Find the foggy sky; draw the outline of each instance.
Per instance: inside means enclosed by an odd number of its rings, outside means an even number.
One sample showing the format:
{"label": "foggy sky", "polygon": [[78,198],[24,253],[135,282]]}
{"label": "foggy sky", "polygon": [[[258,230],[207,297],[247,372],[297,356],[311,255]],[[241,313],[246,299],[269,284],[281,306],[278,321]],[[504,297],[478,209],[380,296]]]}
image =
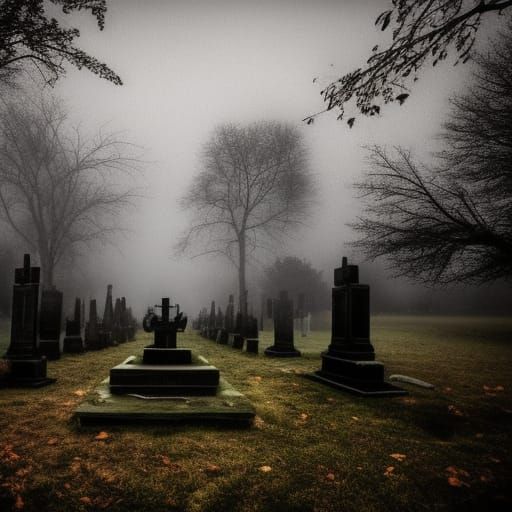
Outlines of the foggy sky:
{"label": "foggy sky", "polygon": [[125,138],[144,148],[144,197],[124,220],[131,232],[117,240],[117,248],[105,247],[90,252],[83,264],[73,272],[88,296],[97,296],[101,305],[107,280],[114,285],[114,295],[126,295],[140,315],[141,309],[167,295],[195,314],[200,304],[208,305],[210,299],[236,289],[236,273],[222,259],[173,259],[172,246],[187,222],[187,215],[178,209],[178,201],[200,167],[199,152],[216,125],[225,122],[248,123],[269,118],[298,125],[311,152],[311,167],[318,183],[318,203],[308,225],[294,235],[287,245],[269,255],[262,254],[249,272],[254,274],[277,256],[293,254],[311,261],[315,267],[322,269],[328,283],[343,254],[351,254],[344,246],[353,236],[345,224],[355,219],[359,206],[350,185],[361,176],[365,166],[364,144],[404,145],[426,159],[436,148],[435,135],[439,132],[450,95],[461,88],[469,76],[470,66],[452,67],[453,59],[433,69],[425,68],[405,106],[384,106],[382,118],[358,119],[352,131],[336,119],[336,111],[322,115],[309,127],[300,120],[324,108],[320,93],[322,86],[365,62],[373,45],[387,41],[391,34],[379,32],[374,25],[375,18],[389,3],[383,1],[285,0],[277,1],[245,0],[159,1],[113,0],[109,2],[104,31],[100,33],[92,16],[77,14],[58,18],[82,29],[78,45],[114,69],[123,78],[124,86],[117,87],[85,70],[71,68],[55,89],[65,100],[75,121],[92,132],[102,126],[111,131],[122,131]]}

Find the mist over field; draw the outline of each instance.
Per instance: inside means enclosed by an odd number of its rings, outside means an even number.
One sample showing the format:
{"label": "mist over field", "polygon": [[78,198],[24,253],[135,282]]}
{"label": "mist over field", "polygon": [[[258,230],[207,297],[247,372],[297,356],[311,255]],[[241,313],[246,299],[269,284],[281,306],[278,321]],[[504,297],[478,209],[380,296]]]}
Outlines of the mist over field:
{"label": "mist over field", "polygon": [[[107,283],[114,285],[114,296],[126,296],[138,316],[166,295],[192,315],[214,298],[224,308],[229,293],[237,293],[237,273],[229,261],[220,257],[177,257],[173,248],[191,218],[178,204],[201,168],[201,151],[216,127],[225,123],[244,125],[258,121],[273,120],[293,125],[303,137],[316,190],[312,213],[303,225],[265,250],[252,252],[248,262],[249,301],[256,307],[260,304],[260,282],[263,269],[277,258],[290,255],[305,259],[322,272],[326,283],[331,287],[333,270],[346,254],[353,263],[361,263],[360,281],[372,285],[372,312],[477,313],[511,313],[511,286],[502,283],[481,287],[432,288],[389,277],[384,261],[362,263],[362,257],[348,245],[355,235],[347,224],[355,221],[361,210],[353,185],[367,168],[365,145],[409,146],[417,158],[427,162],[440,145],[438,138],[451,95],[464,90],[471,72],[471,64],[454,67],[450,59],[433,68],[425,68],[412,96],[402,107],[388,104],[376,118],[359,117],[352,130],[332,112],[325,113],[309,126],[301,120],[325,108],[320,93],[323,86],[366,60],[368,48],[389,40],[389,33],[376,30],[372,22],[383,9],[381,1],[231,1],[156,1],[114,0],[109,2],[104,31],[98,31],[94,19],[86,14],[56,15],[63,24],[81,28],[80,47],[111,66],[122,78],[124,85],[118,87],[86,71],[67,66],[67,77],[58,81],[53,91],[67,105],[72,123],[93,134],[101,127],[134,144],[141,161],[138,172],[123,179],[138,192],[133,206],[122,213],[123,233],[114,235],[109,243],[82,248],[74,260],[57,267],[56,285],[64,290],[68,307],[75,296],[97,298],[102,309]],[[9,238],[21,264],[23,245]],[[484,23],[480,45],[484,49],[490,26]],[[13,269],[1,269],[10,276]]]}

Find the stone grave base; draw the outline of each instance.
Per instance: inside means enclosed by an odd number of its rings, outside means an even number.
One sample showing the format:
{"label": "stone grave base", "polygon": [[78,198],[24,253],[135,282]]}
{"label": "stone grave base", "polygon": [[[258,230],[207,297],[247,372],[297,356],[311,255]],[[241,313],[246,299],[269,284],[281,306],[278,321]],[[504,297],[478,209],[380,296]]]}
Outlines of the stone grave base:
{"label": "stone grave base", "polygon": [[39,388],[54,383],[56,379],[47,377],[47,363],[46,358],[39,358],[37,359],[9,359],[10,373],[5,376],[4,385],[11,387],[16,387]]}
{"label": "stone grave base", "polygon": [[69,336],[64,338],[63,345],[63,353],[81,353],[85,351],[84,343],[81,336]]}
{"label": "stone grave base", "polygon": [[[113,423],[164,422],[186,422],[235,424],[249,426],[255,415],[255,411],[249,400],[221,377],[218,385],[216,394],[212,396],[148,396],[141,393],[125,394],[120,395],[111,393],[109,385],[109,379],[105,379],[95,391],[88,396],[75,411],[81,425]],[[207,360],[199,356],[193,360],[203,365],[209,365]]]}
{"label": "stone grave base", "polygon": [[384,381],[384,366],[381,362],[372,360],[368,361],[352,360],[338,358],[333,356],[328,353],[322,353],[322,369],[310,374],[306,374],[306,377],[319,381],[330,386],[363,396],[401,396],[409,394],[406,391],[389,383]]}
{"label": "stone grave base", "polygon": [[59,340],[40,340],[39,347],[39,351],[40,355],[45,356],[49,360],[55,360],[60,359],[61,355]]}
{"label": "stone grave base", "polygon": [[301,357],[301,352],[296,349],[291,349],[287,347],[282,347],[274,345],[265,349],[264,354],[271,357]]}

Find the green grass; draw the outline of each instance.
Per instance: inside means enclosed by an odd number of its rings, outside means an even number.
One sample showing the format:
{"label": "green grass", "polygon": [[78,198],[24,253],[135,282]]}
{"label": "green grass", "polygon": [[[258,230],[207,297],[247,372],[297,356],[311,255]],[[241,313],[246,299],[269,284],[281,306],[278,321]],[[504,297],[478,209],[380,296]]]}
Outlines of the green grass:
{"label": "green grass", "polygon": [[[268,511],[343,511],[488,510],[491,506],[507,508],[512,500],[509,486],[512,476],[510,456],[512,416],[512,319],[384,316],[372,318],[372,339],[379,359],[385,363],[387,374],[401,373],[429,381],[437,387],[433,391],[407,385],[411,396],[400,398],[366,399],[344,394],[304,378],[302,373],[320,368],[320,353],[329,344],[329,332],[314,332],[310,338],[295,338],[304,357],[284,360],[246,354],[187,333],[180,337],[178,345],[191,347],[219,368],[223,376],[254,403],[258,417],[253,428],[239,429],[216,426],[158,425],[79,428],[72,414],[82,394],[95,388],[110,368],[148,344],[149,338],[140,334],[138,341],[98,352],[64,356],[60,361],[49,362],[48,375],[58,379],[56,384],[38,390],[0,389],[0,511],[24,504],[24,510],[107,510]],[[272,344],[271,333],[262,333],[261,347]],[[6,347],[7,330],[0,328],[0,347]],[[105,441],[94,440],[100,429],[110,434]],[[448,476],[457,476],[461,487],[449,485]],[[406,456],[401,462],[389,455],[398,453]],[[260,467],[269,466],[272,471],[262,472]]]}

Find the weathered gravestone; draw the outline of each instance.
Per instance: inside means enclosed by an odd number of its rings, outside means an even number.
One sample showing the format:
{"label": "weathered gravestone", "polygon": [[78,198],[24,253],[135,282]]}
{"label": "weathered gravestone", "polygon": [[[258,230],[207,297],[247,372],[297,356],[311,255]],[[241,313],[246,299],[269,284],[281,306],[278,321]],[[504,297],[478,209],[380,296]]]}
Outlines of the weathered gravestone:
{"label": "weathered gravestone", "polygon": [[88,350],[98,350],[104,348],[99,335],[99,328],[97,311],[96,300],[91,298],[89,309],[89,320],[86,324],[85,329],[85,345]]}
{"label": "weathered gravestone", "polygon": [[224,316],[220,306],[217,309],[217,313],[215,321],[215,337],[213,338],[216,342],[218,338],[219,331],[223,329],[224,323]]}
{"label": "weathered gravestone", "polygon": [[375,360],[374,348],[370,341],[370,324],[369,285],[359,284],[359,277],[358,266],[347,264],[347,258],[343,257],[342,266],[334,271],[334,287],[332,291],[332,339],[327,351],[322,353],[322,368],[309,376],[331,386],[362,395],[371,396],[401,395],[408,394],[402,389],[394,386],[384,381],[384,365]]}
{"label": "weathered gravestone", "polygon": [[273,301],[274,335],[274,345],[264,350],[265,355],[276,357],[297,357],[301,355],[300,351],[294,347],[294,318],[293,301],[289,299],[287,291],[281,291],[278,299]]}
{"label": "weathered gravestone", "polygon": [[236,315],[235,324],[232,332],[228,332],[228,345],[233,348],[242,350],[244,344],[243,331],[245,322],[242,313],[238,312]]}
{"label": "weathered gravestone", "polygon": [[223,328],[219,329],[217,333],[217,343],[225,345],[228,344],[229,333],[233,330],[234,326],[234,298],[231,293],[229,296],[228,304],[226,308],[226,312],[224,316],[224,323]]}
{"label": "weathered gravestone", "polygon": [[66,319],[66,328],[65,337],[63,343],[63,353],[79,353],[84,352],[85,348],[81,332],[81,324],[82,326],[81,315],[82,310],[80,298],[76,298],[75,302],[74,315],[72,320]]}
{"label": "weathered gravestone", "polygon": [[15,269],[15,275],[13,291],[10,344],[4,358],[8,361],[9,371],[6,377],[8,385],[26,387],[40,387],[55,382],[55,379],[47,378],[47,359],[39,354],[37,330],[38,322],[40,267],[30,267],[30,254],[24,254],[24,267]]}
{"label": "weathered gravestone", "polygon": [[[219,382],[219,370],[213,366],[193,364],[191,350],[186,348],[177,348],[177,332],[183,332],[186,326],[187,318],[179,309],[179,305],[171,306],[168,298],[163,298],[161,306],[161,316],[157,316],[153,311],[148,312],[143,323],[145,331],[154,332],[154,344],[145,347],[141,364],[122,364],[110,369],[110,389],[113,394],[134,394],[165,397],[184,395],[188,396],[203,395],[216,395]],[[171,319],[170,310],[176,308],[176,315]]]}
{"label": "weathered gravestone", "polygon": [[121,322],[121,300],[118,298],[116,298],[115,303],[113,315],[112,330],[112,337],[116,345],[122,343]]}
{"label": "weathered gravestone", "polygon": [[60,338],[62,323],[62,314],[63,294],[54,288],[43,290],[41,294],[41,304],[39,318],[39,354],[45,356],[49,359],[54,360],[59,359],[61,354],[60,345]]}
{"label": "weathered gravestone", "polygon": [[113,339],[112,333],[113,321],[113,314],[112,291],[112,285],[109,284],[107,287],[107,292],[102,322],[99,324],[98,329],[99,342],[102,347],[112,346],[117,344]]}
{"label": "weathered gravestone", "polygon": [[216,340],[216,310],[215,301],[212,301],[211,304],[210,313],[208,318],[207,337],[212,340]]}
{"label": "weathered gravestone", "polygon": [[244,335],[246,348],[246,351],[250,353],[258,353],[259,340],[258,335],[259,335],[258,328],[258,322],[256,316],[255,318],[252,314],[248,316],[246,323]]}
{"label": "weathered gravestone", "polygon": [[120,333],[120,337],[121,343],[125,343],[128,339],[128,320],[127,313],[126,298],[121,296],[120,305],[119,328]]}

